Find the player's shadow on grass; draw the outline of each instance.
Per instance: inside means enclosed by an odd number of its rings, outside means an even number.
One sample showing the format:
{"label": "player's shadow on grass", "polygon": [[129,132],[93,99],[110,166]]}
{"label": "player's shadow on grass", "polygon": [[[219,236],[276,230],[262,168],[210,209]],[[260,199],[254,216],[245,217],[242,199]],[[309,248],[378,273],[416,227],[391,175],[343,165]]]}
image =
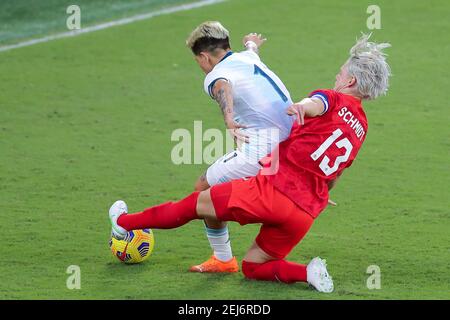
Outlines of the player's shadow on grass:
{"label": "player's shadow on grass", "polygon": [[280,282],[262,281],[248,279],[244,277],[241,271],[238,273],[214,274],[206,273],[192,273],[190,277],[194,277],[201,280],[196,285],[190,284],[192,292],[202,292],[202,297],[209,296],[208,290],[210,290],[211,297],[214,298],[216,292],[215,288],[219,288],[225,285],[230,288],[234,288],[232,291],[239,287],[239,298],[250,299],[263,299],[267,298],[266,294],[277,296],[281,291],[289,295],[291,299],[310,297],[311,293],[314,293],[306,283],[300,283],[288,284]]}
{"label": "player's shadow on grass", "polygon": [[119,261],[115,262],[116,261],[113,261],[105,263],[105,269],[109,272],[120,275],[121,273],[126,274],[134,273],[135,274],[145,272],[149,272],[149,268],[148,264],[144,263],[130,264],[123,263]]}

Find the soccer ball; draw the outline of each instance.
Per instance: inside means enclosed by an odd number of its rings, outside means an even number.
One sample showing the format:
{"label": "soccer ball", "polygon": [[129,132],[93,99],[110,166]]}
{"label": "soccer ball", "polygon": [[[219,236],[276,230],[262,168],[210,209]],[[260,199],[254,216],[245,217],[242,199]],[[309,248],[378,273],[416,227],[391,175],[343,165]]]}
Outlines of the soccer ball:
{"label": "soccer ball", "polygon": [[128,264],[134,264],[142,262],[148,259],[151,254],[153,250],[154,244],[154,237],[151,229],[143,229],[141,230],[137,230],[129,231],[126,236],[123,240],[118,240],[113,237],[110,238],[109,245],[114,256],[115,256],[121,261]]}

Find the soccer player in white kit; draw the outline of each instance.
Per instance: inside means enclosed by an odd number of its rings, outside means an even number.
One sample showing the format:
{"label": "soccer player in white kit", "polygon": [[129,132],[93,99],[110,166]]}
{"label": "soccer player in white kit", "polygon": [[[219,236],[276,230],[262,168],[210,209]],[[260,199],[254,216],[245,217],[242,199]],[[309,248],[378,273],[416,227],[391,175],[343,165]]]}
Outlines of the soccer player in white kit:
{"label": "soccer player in white kit", "polygon": [[[221,157],[207,169],[206,173],[201,176],[196,183],[195,187],[197,191],[205,190],[214,185],[236,179],[255,176],[262,167],[259,161],[266,156],[282,141],[286,139],[289,135],[294,119],[286,114],[286,109],[293,104],[288,91],[280,79],[259,59],[258,50],[265,40],[259,35],[253,33],[244,37],[243,41],[246,49],[240,52],[231,51],[229,40],[229,32],[218,22],[210,21],[201,24],[194,30],[186,41],[187,45],[192,51],[199,66],[205,73],[204,89],[219,105],[223,114],[226,127],[235,139],[238,147],[233,151]],[[198,272],[237,272],[239,268],[235,256],[233,258],[227,224],[204,220],[208,239],[214,252],[213,256],[202,264],[191,267],[189,271]]]}

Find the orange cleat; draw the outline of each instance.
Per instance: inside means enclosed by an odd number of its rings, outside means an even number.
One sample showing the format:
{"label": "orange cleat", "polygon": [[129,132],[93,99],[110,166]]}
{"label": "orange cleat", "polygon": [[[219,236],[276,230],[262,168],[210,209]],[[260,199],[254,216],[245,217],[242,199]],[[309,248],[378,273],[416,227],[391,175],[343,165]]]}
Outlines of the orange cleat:
{"label": "orange cleat", "polygon": [[206,261],[199,265],[192,266],[189,270],[190,272],[211,273],[234,273],[239,271],[238,263],[235,257],[226,262],[223,262],[219,260],[213,255]]}

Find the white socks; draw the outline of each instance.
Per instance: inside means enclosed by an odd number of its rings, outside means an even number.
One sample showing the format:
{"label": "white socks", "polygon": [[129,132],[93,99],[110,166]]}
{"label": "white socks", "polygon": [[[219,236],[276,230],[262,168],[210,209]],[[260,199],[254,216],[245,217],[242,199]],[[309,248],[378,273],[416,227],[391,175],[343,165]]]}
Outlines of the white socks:
{"label": "white socks", "polygon": [[214,252],[214,256],[219,260],[223,262],[227,262],[233,258],[229,236],[228,227],[220,229],[213,229],[209,228],[205,225],[208,240]]}

